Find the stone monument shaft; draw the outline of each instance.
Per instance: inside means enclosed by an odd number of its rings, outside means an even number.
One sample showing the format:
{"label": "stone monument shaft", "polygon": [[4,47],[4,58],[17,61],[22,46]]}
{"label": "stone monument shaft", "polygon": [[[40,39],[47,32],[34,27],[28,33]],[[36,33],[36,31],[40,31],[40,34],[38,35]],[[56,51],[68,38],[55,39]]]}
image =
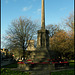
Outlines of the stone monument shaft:
{"label": "stone monument shaft", "polygon": [[41,18],[41,28],[44,29],[45,29],[45,11],[44,0],[42,0],[42,7]]}
{"label": "stone monument shaft", "polygon": [[42,29],[38,30],[37,43],[37,47],[40,48],[48,49],[49,47],[49,31],[45,29],[45,8],[44,1],[46,0],[40,0],[42,1],[42,5],[41,10],[42,10],[41,13],[41,28]]}

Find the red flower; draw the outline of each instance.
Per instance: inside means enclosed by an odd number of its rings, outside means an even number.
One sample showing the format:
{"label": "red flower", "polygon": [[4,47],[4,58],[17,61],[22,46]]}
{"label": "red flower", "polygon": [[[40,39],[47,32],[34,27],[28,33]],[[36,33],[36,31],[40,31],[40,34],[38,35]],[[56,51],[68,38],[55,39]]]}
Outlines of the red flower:
{"label": "red flower", "polygon": [[33,61],[29,59],[29,60],[26,61]]}
{"label": "red flower", "polygon": [[52,61],[52,59],[47,59],[48,61]]}
{"label": "red flower", "polygon": [[34,64],[32,61],[30,64]]}
{"label": "red flower", "polygon": [[42,64],[49,64],[49,62],[42,62]]}
{"label": "red flower", "polygon": [[24,62],[18,62],[18,64],[24,64]]}
{"label": "red flower", "polygon": [[53,65],[55,62],[52,62]]}
{"label": "red flower", "polygon": [[66,60],[64,63],[68,63]]}
{"label": "red flower", "polygon": [[51,59],[46,59],[49,61]]}

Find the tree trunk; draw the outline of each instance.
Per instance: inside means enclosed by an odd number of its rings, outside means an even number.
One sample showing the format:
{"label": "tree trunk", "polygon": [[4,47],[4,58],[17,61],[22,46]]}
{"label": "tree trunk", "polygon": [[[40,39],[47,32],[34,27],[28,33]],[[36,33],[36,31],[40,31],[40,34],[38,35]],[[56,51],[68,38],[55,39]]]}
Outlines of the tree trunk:
{"label": "tree trunk", "polygon": [[23,44],[23,60],[25,60],[25,53],[24,46],[24,42]]}

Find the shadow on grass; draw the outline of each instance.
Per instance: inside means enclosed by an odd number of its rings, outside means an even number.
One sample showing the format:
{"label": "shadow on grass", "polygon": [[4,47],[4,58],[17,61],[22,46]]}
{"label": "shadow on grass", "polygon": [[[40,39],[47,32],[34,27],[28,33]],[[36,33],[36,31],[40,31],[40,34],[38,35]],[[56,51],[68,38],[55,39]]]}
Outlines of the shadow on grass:
{"label": "shadow on grass", "polygon": [[74,75],[74,70],[63,70],[65,71],[53,72],[52,71],[51,75]]}
{"label": "shadow on grass", "polygon": [[3,68],[17,68],[18,66],[18,64],[17,63],[13,63],[11,64],[0,67]]}
{"label": "shadow on grass", "polygon": [[69,68],[74,68],[74,64],[75,64],[74,62],[70,63],[69,64]]}
{"label": "shadow on grass", "polygon": [[1,75],[29,75],[29,72],[23,72],[17,71],[13,71],[8,68],[1,68]]}

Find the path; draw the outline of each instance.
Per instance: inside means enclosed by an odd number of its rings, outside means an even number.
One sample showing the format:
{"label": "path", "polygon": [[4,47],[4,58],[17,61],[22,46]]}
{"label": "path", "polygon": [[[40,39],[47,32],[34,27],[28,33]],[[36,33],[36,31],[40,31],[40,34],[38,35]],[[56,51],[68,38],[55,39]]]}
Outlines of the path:
{"label": "path", "polygon": [[1,61],[1,67],[9,64],[13,63],[15,62],[10,60],[12,59],[9,59]]}

